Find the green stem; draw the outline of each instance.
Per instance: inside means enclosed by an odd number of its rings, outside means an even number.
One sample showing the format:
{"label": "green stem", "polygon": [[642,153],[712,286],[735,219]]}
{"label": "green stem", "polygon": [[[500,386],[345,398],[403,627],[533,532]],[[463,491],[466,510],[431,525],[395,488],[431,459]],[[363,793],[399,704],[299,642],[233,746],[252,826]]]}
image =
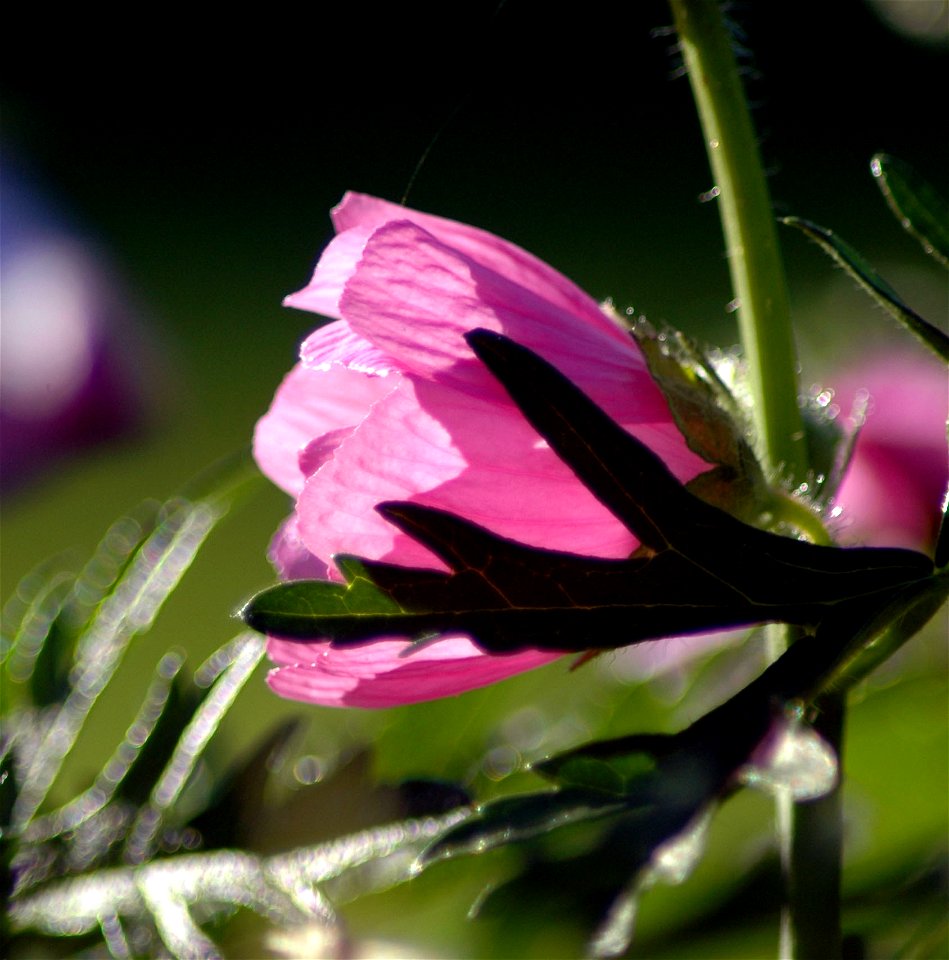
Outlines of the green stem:
{"label": "green stem", "polygon": [[[796,359],[786,281],[778,244],[777,231],[758,147],[727,30],[717,0],[670,0],[716,187],[747,370],[759,460],[772,480],[787,478],[798,484],[808,478],[808,453],[798,398]],[[779,842],[786,879],[784,914],[782,919],[781,956],[795,960],[833,960],[840,957],[840,873],[842,838],[839,788],[827,797],[807,805],[779,806]],[[824,737],[840,756],[845,707],[843,695],[827,697],[819,721]],[[792,638],[786,627],[779,644],[786,647]]]}
{"label": "green stem", "polygon": [[798,399],[797,371],[786,282],[777,237],[777,230],[757,144],[726,27],[716,0],[670,0],[704,135],[718,197],[743,349],[747,363],[759,455],[772,478],[783,474],[800,483],[807,475],[807,449]]}
{"label": "green stem", "polygon": [[[790,812],[790,851],[785,916],[782,932],[787,936],[781,954],[800,960],[835,960],[842,955],[840,898],[842,833],[841,783],[839,779],[834,789],[816,800],[794,804]],[[817,701],[819,712],[813,727],[834,750],[838,759],[838,772],[842,771],[845,710],[845,693],[832,693]]]}
{"label": "green stem", "polygon": [[776,523],[786,523],[805,535],[811,542],[822,545],[833,545],[833,541],[819,516],[807,505],[780,491],[774,491],[768,510]]}

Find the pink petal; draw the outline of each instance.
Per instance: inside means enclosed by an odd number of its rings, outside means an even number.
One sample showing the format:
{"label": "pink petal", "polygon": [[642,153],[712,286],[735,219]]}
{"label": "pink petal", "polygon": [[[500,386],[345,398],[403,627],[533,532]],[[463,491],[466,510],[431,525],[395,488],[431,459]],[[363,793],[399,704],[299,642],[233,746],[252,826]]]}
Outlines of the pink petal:
{"label": "pink petal", "polygon": [[949,459],[946,442],[946,422],[949,403],[949,380],[943,365],[927,357],[887,355],[866,361],[861,368],[840,381],[835,398],[845,412],[851,409],[853,398],[861,388],[870,391],[870,406],[865,424],[859,435],[853,459],[834,502],[841,511],[838,533],[843,542],[880,546],[901,546],[925,550],[931,549],[938,529],[941,501],[949,481]]}
{"label": "pink petal", "polygon": [[[310,284],[285,302],[341,319],[312,333],[301,349],[302,365],[290,374],[258,428],[255,451],[267,475],[298,496],[297,512],[273,541],[272,556],[283,576],[312,576],[323,561],[343,552],[410,565],[442,567],[441,561],[379,517],[375,506],[388,499],[409,500],[448,510],[522,543],[596,556],[624,557],[637,547],[635,539],[548,448],[464,342],[463,334],[478,326],[502,332],[553,363],[629,431],[645,441],[683,481],[707,467],[685,445],[634,341],[584,293],[553,269],[517,247],[480,230],[351,193],[333,213],[338,235],[325,250]],[[405,641],[383,640],[359,647],[335,650],[327,644],[270,639],[269,654],[280,666],[268,682],[280,695],[324,704],[381,707],[456,694],[557,659],[554,653],[531,651],[504,657],[484,654],[466,637],[445,637],[402,658]]]}
{"label": "pink petal", "polygon": [[303,289],[284,298],[283,304],[312,312],[335,319],[339,319],[338,303],[344,287],[360,258],[362,250],[372,231],[370,227],[340,232],[323,251],[308,285]]}
{"label": "pink petal", "polygon": [[589,326],[615,338],[619,329],[601,312],[593,299],[552,267],[521,248],[486,231],[455,221],[423,213],[367,195],[349,192],[332,212],[333,222],[339,234],[349,231],[373,231],[395,221],[407,221],[417,225],[449,247],[511,282],[544,298],[554,307],[575,316],[582,317]]}
{"label": "pink petal", "polygon": [[463,255],[413,224],[401,222],[380,227],[367,243],[360,264],[345,289],[339,308],[354,330],[385,353],[403,370],[427,378],[437,377],[479,396],[496,393],[494,380],[481,364],[471,362],[473,357],[462,336],[478,326],[501,332],[546,358],[615,416],[619,402],[636,407],[635,421],[669,420],[669,413],[659,391],[646,372],[645,362],[631,337],[608,321],[591,299],[584,314],[569,313],[538,292],[520,286]]}
{"label": "pink petal", "polygon": [[268,558],[281,578],[289,580],[306,579],[329,579],[331,572],[326,563],[316,557],[308,551],[299,535],[296,516],[292,515],[282,524],[272,540],[268,554]]}
{"label": "pink petal", "polygon": [[281,667],[270,672],[267,681],[274,691],[284,697],[332,706],[351,706],[367,708],[382,708],[452,696],[499,681],[556,660],[558,655],[536,651],[526,651],[506,656],[486,656],[465,637],[446,637],[405,656],[401,656],[410,646],[403,640],[379,640],[363,646],[333,649],[327,643],[311,642],[303,643],[269,638],[267,655]]}
{"label": "pink petal", "polygon": [[336,448],[331,459],[308,480],[297,504],[301,535],[310,551],[322,558],[345,552],[402,563],[441,567],[427,551],[381,518],[374,508],[379,502],[392,499],[409,500],[451,511],[504,536],[537,546],[605,557],[625,557],[638,545],[634,537],[576,478],[572,471],[543,443],[513,404],[473,403],[468,396],[438,383],[405,377],[397,389],[376,404],[364,422]]}
{"label": "pink petal", "polygon": [[300,466],[300,456],[316,437],[346,428],[350,430],[361,421],[374,402],[394,388],[395,378],[372,377],[337,366],[324,370],[312,370],[298,364],[287,376],[279,388],[269,411],[257,424],[254,440],[254,456],[263,473],[279,487],[292,495],[298,495],[302,489],[305,475]]}
{"label": "pink petal", "polygon": [[303,365],[313,370],[326,371],[336,367],[343,367],[352,371],[383,377],[398,371],[390,359],[351,329],[347,323],[340,321],[322,326],[312,333],[303,343],[300,354]]}

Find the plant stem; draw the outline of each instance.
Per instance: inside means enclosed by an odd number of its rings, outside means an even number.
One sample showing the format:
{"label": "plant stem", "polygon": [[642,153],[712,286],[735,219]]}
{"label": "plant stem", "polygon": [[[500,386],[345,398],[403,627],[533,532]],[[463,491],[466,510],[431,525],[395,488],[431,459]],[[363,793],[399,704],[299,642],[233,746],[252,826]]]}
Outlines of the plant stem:
{"label": "plant stem", "polygon": [[784,475],[799,483],[807,477],[807,449],[798,399],[796,360],[786,282],[777,237],[777,230],[757,144],[726,27],[716,0],[670,0],[685,62],[699,114],[718,197],[742,345],[747,364],[758,453],[771,478]]}
{"label": "plant stem", "polygon": [[790,813],[790,851],[785,916],[782,926],[782,955],[800,960],[833,960],[842,956],[840,899],[842,831],[841,783],[843,734],[845,717],[845,693],[835,693],[823,696],[818,703],[819,713],[812,727],[835,749],[838,761],[838,782],[832,791],[815,800],[793,804]]}
{"label": "plant stem", "polygon": [[[702,127],[717,194],[748,377],[759,460],[772,481],[788,479],[797,484],[808,478],[808,454],[798,398],[796,359],[786,281],[778,244],[777,231],[758,147],[728,34],[717,0],[669,0]],[[842,835],[839,785],[830,795],[806,805],[778,801],[778,839],[786,883],[781,935],[781,956],[787,960],[834,960],[841,956],[840,909],[840,880]],[[844,695],[833,694],[823,699],[817,727],[839,758],[845,710]],[[787,647],[792,634],[784,627],[778,646]]]}

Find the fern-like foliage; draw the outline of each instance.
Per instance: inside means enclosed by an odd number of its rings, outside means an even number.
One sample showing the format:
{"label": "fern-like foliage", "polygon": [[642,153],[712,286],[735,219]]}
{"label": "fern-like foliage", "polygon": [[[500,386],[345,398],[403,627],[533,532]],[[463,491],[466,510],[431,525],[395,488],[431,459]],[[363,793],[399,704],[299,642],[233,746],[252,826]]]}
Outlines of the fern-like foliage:
{"label": "fern-like foliage", "polygon": [[203,957],[222,955],[206,928],[244,907],[281,925],[317,924],[338,940],[341,928],[323,885],[357,867],[370,868],[359,880],[367,888],[405,879],[421,846],[466,816],[463,810],[391,824],[269,858],[237,849],[214,849],[202,827],[214,814],[215,791],[192,789],[201,762],[224,717],[263,657],[263,637],[241,632],[187,678],[182,654],[170,651],[159,658],[145,698],[129,728],[89,787],[61,805],[50,805],[51,791],[98,698],[111,682],[130,644],[149,628],[228,505],[228,497],[217,494],[147,505],[112,526],[91,559],[77,574],[62,571],[62,561],[52,561],[22,581],[2,612],[3,729],[0,744],[0,887],[4,956],[33,956],[49,952],[42,939],[67,936],[93,955]]}

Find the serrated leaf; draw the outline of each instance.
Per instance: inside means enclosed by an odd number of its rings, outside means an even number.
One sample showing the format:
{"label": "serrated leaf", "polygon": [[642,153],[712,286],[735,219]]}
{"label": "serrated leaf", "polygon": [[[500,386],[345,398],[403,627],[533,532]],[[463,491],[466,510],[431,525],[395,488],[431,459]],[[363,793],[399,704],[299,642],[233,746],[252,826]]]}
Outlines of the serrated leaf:
{"label": "serrated leaf", "polygon": [[871,171],[884,197],[903,228],[918,240],[926,253],[934,258],[944,267],[949,267],[949,207],[944,198],[907,163],[884,153],[878,153],[870,160]]}
{"label": "serrated leaf", "polygon": [[642,546],[630,559],[612,560],[527,547],[446,512],[408,503],[385,503],[376,508],[388,520],[429,549],[449,567],[449,572],[407,568],[381,562],[345,558],[348,585],[306,580],[272,587],[252,599],[241,614],[257,630],[295,638],[324,637],[338,644],[362,643],[384,635],[421,639],[447,631],[464,632],[489,653],[507,653],[529,648],[572,652],[620,646],[674,634],[700,632],[772,621],[814,625],[835,605],[929,575],[933,565],[925,555],[901,549],[823,547],[761,531],[700,500],[681,485],[654,453],[614,422],[566,378],[539,357],[499,335],[479,330],[467,337],[479,356],[499,379],[530,422],[594,495],[641,540]]}
{"label": "serrated leaf", "polygon": [[854,279],[889,313],[928,347],[944,360],[949,362],[949,337],[937,327],[926,320],[904,302],[896,292],[852,246],[830,230],[804,219],[796,217],[784,217],[780,222],[798,229],[815,242]]}

